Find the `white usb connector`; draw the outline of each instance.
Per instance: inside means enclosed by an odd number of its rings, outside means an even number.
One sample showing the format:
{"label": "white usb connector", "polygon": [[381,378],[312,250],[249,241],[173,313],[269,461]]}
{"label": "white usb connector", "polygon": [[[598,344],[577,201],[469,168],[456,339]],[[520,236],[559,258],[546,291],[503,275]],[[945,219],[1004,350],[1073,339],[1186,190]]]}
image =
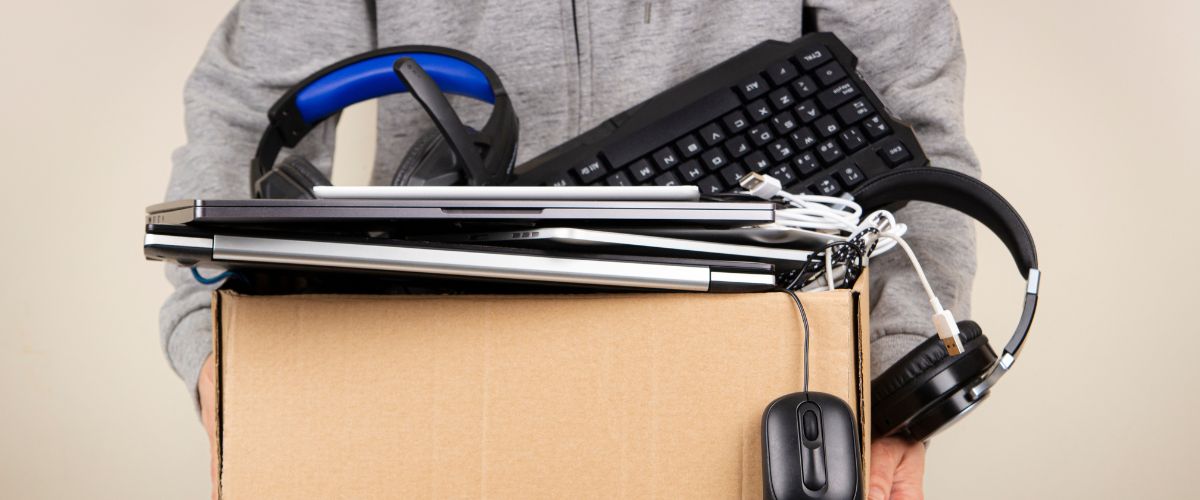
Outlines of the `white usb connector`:
{"label": "white usb connector", "polygon": [[768,175],[764,175],[756,172],[752,172],[745,175],[739,179],[739,184],[752,195],[766,200],[770,200],[778,194],[782,189],[781,183],[778,179]]}
{"label": "white usb connector", "polygon": [[961,338],[960,331],[952,314],[949,310],[943,309],[933,315],[932,318],[938,336],[951,356],[955,356],[964,352],[964,347]]}

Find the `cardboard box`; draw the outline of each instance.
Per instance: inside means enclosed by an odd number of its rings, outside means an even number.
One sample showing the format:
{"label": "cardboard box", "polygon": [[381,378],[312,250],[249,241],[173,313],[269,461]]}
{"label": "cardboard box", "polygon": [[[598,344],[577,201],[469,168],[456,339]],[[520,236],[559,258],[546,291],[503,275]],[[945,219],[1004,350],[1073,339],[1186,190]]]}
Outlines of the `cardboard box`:
{"label": "cardboard box", "polygon": [[[775,398],[802,389],[803,331],[797,309],[786,294],[595,294],[540,296],[366,296],[322,295],[250,296],[220,291],[214,306],[218,366],[221,497],[228,500],[315,498],[485,498],[496,499],[560,498],[762,498],[760,427],[763,409]],[[841,396],[855,409],[863,431],[869,422],[867,296],[861,289],[801,294],[811,325],[811,389]]]}

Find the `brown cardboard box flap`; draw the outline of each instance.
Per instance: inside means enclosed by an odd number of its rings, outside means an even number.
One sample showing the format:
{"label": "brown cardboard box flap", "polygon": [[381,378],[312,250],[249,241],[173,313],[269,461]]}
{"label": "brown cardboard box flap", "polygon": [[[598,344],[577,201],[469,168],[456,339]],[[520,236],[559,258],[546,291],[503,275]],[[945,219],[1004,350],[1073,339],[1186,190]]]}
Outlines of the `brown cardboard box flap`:
{"label": "brown cardboard box flap", "polygon": [[[624,294],[532,296],[249,296],[221,291],[217,303],[223,499],[340,498],[761,498],[760,419],[769,401],[802,388],[803,331],[796,308],[785,294]],[[865,418],[865,385],[860,382],[865,365],[865,294],[844,290],[801,295],[812,327],[810,388],[843,397]]]}

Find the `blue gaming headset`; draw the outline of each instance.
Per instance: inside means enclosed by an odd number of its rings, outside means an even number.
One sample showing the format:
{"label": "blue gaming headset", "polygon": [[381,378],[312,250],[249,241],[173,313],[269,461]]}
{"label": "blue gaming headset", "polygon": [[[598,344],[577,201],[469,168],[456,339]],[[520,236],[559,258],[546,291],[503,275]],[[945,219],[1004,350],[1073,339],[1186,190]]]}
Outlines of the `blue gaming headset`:
{"label": "blue gaming headset", "polygon": [[[369,52],[337,62],[317,72],[287,91],[268,111],[269,124],[260,141],[250,169],[251,190],[256,198],[314,198],[313,187],[330,185],[329,180],[305,158],[295,155],[276,163],[282,148],[296,146],[306,134],[324,120],[355,103],[396,93],[410,92],[437,125],[438,134],[424,136],[408,151],[393,178],[393,185],[499,185],[508,183],[515,164],[519,124],[510,100],[495,72],[481,60],[462,51],[432,46],[399,46]],[[492,113],[481,130],[476,131],[465,126],[451,107],[444,93],[466,96],[493,105]]]}

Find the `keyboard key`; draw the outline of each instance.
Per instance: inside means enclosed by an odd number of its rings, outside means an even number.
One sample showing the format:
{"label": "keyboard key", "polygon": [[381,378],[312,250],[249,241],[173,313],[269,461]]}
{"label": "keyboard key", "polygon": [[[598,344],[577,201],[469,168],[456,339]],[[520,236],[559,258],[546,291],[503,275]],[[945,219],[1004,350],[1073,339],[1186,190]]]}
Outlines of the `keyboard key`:
{"label": "keyboard key", "polygon": [[813,185],[813,190],[818,194],[826,196],[835,196],[839,194],[842,189],[832,177],[827,176]]}
{"label": "keyboard key", "polygon": [[802,99],[810,97],[818,91],[818,87],[812,77],[807,75],[800,78],[793,83],[792,87],[798,97]]}
{"label": "keyboard key", "polygon": [[765,81],[760,77],[756,75],[738,85],[738,90],[744,100],[752,100],[760,96],[768,90],[768,87]]}
{"label": "keyboard key", "polygon": [[693,183],[707,173],[701,165],[699,161],[695,160],[688,160],[677,169],[684,182],[689,183]]}
{"label": "keyboard key", "polygon": [[661,171],[665,171],[675,166],[679,163],[680,159],[676,153],[668,147],[663,147],[652,154],[652,158],[655,164]]}
{"label": "keyboard key", "polygon": [[769,94],[768,98],[772,105],[778,110],[786,109],[795,104],[794,96],[789,92],[787,88],[779,88]]}
{"label": "keyboard key", "polygon": [[837,113],[839,117],[844,124],[851,125],[875,112],[873,108],[864,98],[859,98],[837,109]]}
{"label": "keyboard key", "polygon": [[832,56],[824,46],[816,46],[818,47],[804,51],[797,55],[797,59],[804,70],[811,70],[827,61],[831,60]]}
{"label": "keyboard key", "polygon": [[779,180],[782,186],[786,188],[796,183],[798,179],[793,170],[787,164],[782,164],[771,169],[767,174]]}
{"label": "keyboard key", "polygon": [[750,139],[756,146],[761,147],[773,140],[774,136],[769,127],[764,124],[760,124],[750,129],[748,133]]}
{"label": "keyboard key", "polygon": [[817,98],[825,109],[831,110],[853,98],[858,97],[860,93],[855,85],[848,80],[833,87],[827,89],[819,93]]}
{"label": "keyboard key", "polygon": [[717,123],[712,123],[700,129],[699,133],[702,141],[709,147],[716,145],[725,140],[725,135]]}
{"label": "keyboard key", "polygon": [[911,154],[899,139],[889,139],[879,145],[878,154],[889,166],[896,166],[912,158]]}
{"label": "keyboard key", "polygon": [[808,127],[802,127],[794,131],[790,136],[795,146],[800,150],[808,149],[816,146],[819,140],[816,134]]}
{"label": "keyboard key", "polygon": [[839,125],[832,115],[825,115],[816,120],[813,125],[819,135],[824,138],[830,137],[836,134],[841,130]]}
{"label": "keyboard key", "polygon": [[795,128],[798,124],[794,116],[789,111],[784,111],[771,118],[771,124],[780,135],[786,134]]}
{"label": "keyboard key", "polygon": [[681,185],[679,179],[674,173],[670,172],[665,172],[654,179],[654,184],[661,186],[672,186]]}
{"label": "keyboard key", "polygon": [[751,152],[752,150],[745,136],[738,135],[725,142],[724,146],[733,158],[739,158]]}
{"label": "keyboard key", "polygon": [[753,122],[759,122],[768,118],[773,114],[770,107],[764,99],[760,99],[751,103],[745,107],[745,111],[750,117]]}
{"label": "keyboard key", "polygon": [[576,173],[584,184],[590,184],[597,181],[603,177],[607,170],[598,159],[594,159],[574,169]]}
{"label": "keyboard key", "polygon": [[770,163],[763,151],[755,151],[746,157],[745,162],[748,168],[753,171],[761,173],[770,167]]}
{"label": "keyboard key", "polygon": [[863,125],[867,136],[873,141],[877,140],[890,134],[890,128],[884,120],[878,115],[867,118]]}
{"label": "keyboard key", "polygon": [[738,186],[740,178],[748,172],[740,165],[736,164],[732,164],[720,170],[719,174],[721,178],[727,185],[734,186]]}
{"label": "keyboard key", "polygon": [[771,144],[767,149],[769,156],[776,162],[781,162],[792,156],[794,153],[792,146],[785,140],[781,139]]}
{"label": "keyboard key", "polygon": [[801,176],[806,177],[820,170],[820,166],[813,152],[804,152],[794,158],[792,163]]}
{"label": "keyboard key", "polygon": [[798,72],[795,66],[787,60],[783,60],[769,66],[766,71],[768,78],[774,86],[778,86],[784,84],[797,76]]}
{"label": "keyboard key", "polygon": [[690,158],[700,153],[704,149],[694,134],[690,134],[679,140],[675,143],[675,145],[685,158]]}
{"label": "keyboard key", "polygon": [[837,142],[831,139],[824,142],[817,147],[818,154],[822,161],[827,164],[831,164],[841,159],[844,155],[844,154]]}
{"label": "keyboard key", "polygon": [[838,177],[846,187],[850,188],[858,184],[864,180],[864,176],[858,168],[857,166],[851,165],[839,170],[837,174]]}
{"label": "keyboard key", "polygon": [[696,183],[702,195],[711,194],[715,194],[723,192],[726,189],[724,185],[717,175],[710,175],[697,181]]}
{"label": "keyboard key", "polygon": [[839,134],[841,141],[847,152],[854,152],[866,146],[867,142],[861,131],[856,127],[850,127]]}
{"label": "keyboard key", "polygon": [[606,178],[606,183],[611,186],[632,186],[633,184],[627,174],[623,171],[618,171]]}
{"label": "keyboard key", "polygon": [[735,110],[723,117],[723,121],[728,132],[732,134],[736,134],[747,128],[750,124],[744,113]]}
{"label": "keyboard key", "polygon": [[641,183],[645,182],[655,174],[654,168],[647,159],[639,159],[629,166],[628,169],[632,177],[636,182]]}
{"label": "keyboard key", "polygon": [[846,76],[846,73],[840,65],[835,61],[827,64],[817,69],[815,73],[818,81],[824,86],[830,85],[840,80]]}
{"label": "keyboard key", "polygon": [[727,165],[729,163],[724,154],[719,147],[705,151],[701,156],[702,162],[711,170],[716,170]]}
{"label": "keyboard key", "polygon": [[577,185],[577,182],[569,175],[565,171],[547,180],[547,185],[558,187],[571,186]]}
{"label": "keyboard key", "polygon": [[811,123],[813,121],[821,115],[821,113],[818,109],[815,100],[810,99],[800,103],[794,110],[800,121],[805,124]]}

